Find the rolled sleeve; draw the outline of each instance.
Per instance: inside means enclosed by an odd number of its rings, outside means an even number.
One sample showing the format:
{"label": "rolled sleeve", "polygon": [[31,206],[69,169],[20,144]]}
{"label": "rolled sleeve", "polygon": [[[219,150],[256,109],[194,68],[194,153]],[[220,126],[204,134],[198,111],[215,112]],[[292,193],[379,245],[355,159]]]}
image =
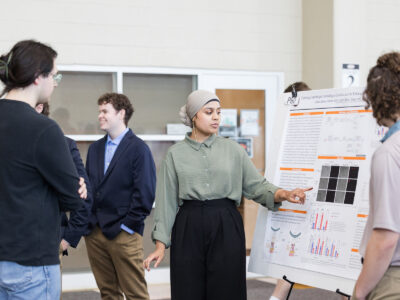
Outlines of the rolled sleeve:
{"label": "rolled sleeve", "polygon": [[267,181],[267,179],[261,176],[250,159],[246,153],[242,154],[243,172],[243,194],[246,198],[251,199],[272,211],[277,211],[281,204],[282,203],[275,203],[274,198],[275,192],[280,188]]}
{"label": "rolled sleeve", "polygon": [[178,182],[171,155],[168,153],[166,158],[163,162],[160,169],[156,188],[155,213],[155,224],[151,235],[153,242],[160,241],[168,248],[171,243],[171,233],[178,208]]}

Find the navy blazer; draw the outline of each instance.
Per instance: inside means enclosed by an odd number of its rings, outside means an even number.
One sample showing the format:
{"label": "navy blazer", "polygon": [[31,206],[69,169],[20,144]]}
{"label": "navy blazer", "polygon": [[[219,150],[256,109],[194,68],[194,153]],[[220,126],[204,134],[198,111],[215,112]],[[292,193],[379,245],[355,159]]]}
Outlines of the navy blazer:
{"label": "navy blazer", "polygon": [[78,244],[82,235],[84,235],[87,230],[89,219],[90,214],[93,202],[91,186],[90,185],[87,174],[78,149],[75,141],[67,137],[66,136],[66,141],[79,177],[84,178],[86,184],[87,192],[87,197],[84,202],[84,203],[80,209],[71,212],[69,221],[65,213],[62,213],[61,220],[61,238],[66,240],[71,246],[75,248]]}
{"label": "navy blazer", "polygon": [[107,139],[107,135],[95,142],[89,147],[86,164],[86,168],[93,191],[93,197],[94,201],[90,218],[89,231],[91,231],[97,224],[108,239],[113,239],[121,232],[121,223],[143,236],[144,224],[144,220],[151,212],[155,196],[156,172],[154,161],[149,147],[129,129],[117,148],[108,168],[104,175],[104,170],[105,148]]}

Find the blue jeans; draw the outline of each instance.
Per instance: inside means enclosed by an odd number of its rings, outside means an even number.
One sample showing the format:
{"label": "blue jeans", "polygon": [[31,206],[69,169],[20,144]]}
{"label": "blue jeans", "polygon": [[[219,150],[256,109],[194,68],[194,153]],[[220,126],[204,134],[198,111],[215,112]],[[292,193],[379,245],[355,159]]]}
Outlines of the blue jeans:
{"label": "blue jeans", "polygon": [[61,285],[60,265],[38,266],[23,266],[14,262],[6,261],[0,261],[0,300],[56,300],[60,299]]}

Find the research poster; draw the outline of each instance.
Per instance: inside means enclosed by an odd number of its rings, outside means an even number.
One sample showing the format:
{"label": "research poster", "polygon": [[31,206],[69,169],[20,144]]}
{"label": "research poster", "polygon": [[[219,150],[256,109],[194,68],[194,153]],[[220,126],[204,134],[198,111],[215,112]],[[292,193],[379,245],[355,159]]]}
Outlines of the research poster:
{"label": "research poster", "polygon": [[[368,200],[371,156],[380,143],[386,129],[377,125],[370,109],[366,109],[362,96],[363,89],[359,88],[314,91],[299,93],[297,101],[288,101],[296,105],[290,105],[278,157],[278,169],[275,174],[274,183],[282,188],[291,189],[298,187],[313,187],[312,191],[307,193],[307,202],[303,205],[284,202],[278,212],[268,213],[263,240],[263,261],[355,280],[358,276],[361,269],[359,246],[368,215],[369,204]],[[290,99],[289,94],[283,96]]]}

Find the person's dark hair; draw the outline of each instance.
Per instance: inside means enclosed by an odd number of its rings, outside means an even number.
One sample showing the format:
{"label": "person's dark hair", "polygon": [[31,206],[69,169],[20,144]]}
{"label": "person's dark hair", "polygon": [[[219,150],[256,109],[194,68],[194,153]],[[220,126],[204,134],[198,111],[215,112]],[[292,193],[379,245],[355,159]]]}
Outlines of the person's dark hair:
{"label": "person's dark hair", "polygon": [[382,120],[387,119],[396,122],[400,111],[400,52],[391,52],[383,55],[378,58],[376,66],[370,69],[367,79],[367,86],[363,94],[363,99],[367,104],[366,108],[372,107],[374,117],[379,125],[383,125]]}
{"label": "person's dark hair", "polygon": [[119,112],[122,109],[126,110],[125,111],[125,115],[124,122],[126,126],[127,126],[130,119],[134,111],[134,109],[128,97],[122,94],[114,93],[107,93],[103,95],[98,99],[98,105],[106,104],[109,103],[113,106],[115,110]]}
{"label": "person's dark hair", "polygon": [[5,87],[2,92],[2,96],[15,88],[23,88],[28,86],[33,83],[38,76],[42,75],[47,77],[54,67],[54,60],[57,56],[57,52],[50,47],[34,40],[26,40],[16,43],[8,53],[0,56],[0,80],[4,83]]}
{"label": "person's dark hair", "polygon": [[293,87],[294,85],[295,90],[298,91],[307,91],[312,89],[305,83],[300,81],[301,82],[296,82],[292,84],[289,85],[284,91],[284,93],[292,92]]}

